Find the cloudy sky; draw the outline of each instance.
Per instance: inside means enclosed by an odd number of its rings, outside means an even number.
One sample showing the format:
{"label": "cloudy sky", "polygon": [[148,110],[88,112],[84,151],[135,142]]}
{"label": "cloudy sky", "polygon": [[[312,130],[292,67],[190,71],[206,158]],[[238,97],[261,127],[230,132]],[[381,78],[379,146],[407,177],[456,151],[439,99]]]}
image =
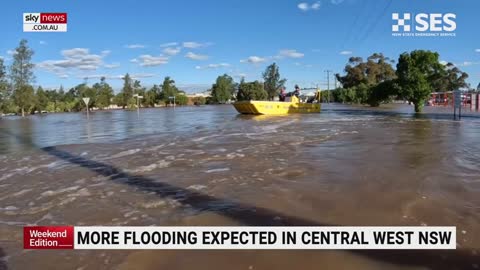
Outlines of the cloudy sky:
{"label": "cloudy sky", "polygon": [[[0,56],[9,64],[15,47],[21,38],[26,38],[35,52],[33,60],[36,65],[36,83],[48,87],[71,87],[88,79],[88,83],[94,83],[103,75],[117,90],[121,85],[121,76],[127,72],[147,85],[160,84],[165,76],[172,76],[179,85],[190,89],[204,88],[214,82],[217,76],[226,73],[238,80],[243,76],[248,80],[260,79],[264,68],[273,62],[279,64],[282,75],[288,79],[287,88],[299,83],[303,87],[312,87],[317,84],[326,89],[326,69],[341,73],[349,57],[354,56],[366,57],[374,52],[382,52],[387,56],[397,60],[399,53],[416,49],[428,49],[438,51],[442,60],[452,62],[470,74],[469,82],[476,86],[480,81],[480,38],[478,34],[480,23],[476,15],[480,9],[480,2],[468,0],[447,1],[443,0],[324,0],[316,1],[240,0],[222,1],[204,0],[150,1],[142,0],[108,1],[21,0],[2,3],[2,37],[0,43]],[[410,13],[417,14],[421,12],[430,13],[456,13],[456,37],[392,37],[392,13]],[[23,33],[22,16],[24,12],[68,12],[68,33]]]}

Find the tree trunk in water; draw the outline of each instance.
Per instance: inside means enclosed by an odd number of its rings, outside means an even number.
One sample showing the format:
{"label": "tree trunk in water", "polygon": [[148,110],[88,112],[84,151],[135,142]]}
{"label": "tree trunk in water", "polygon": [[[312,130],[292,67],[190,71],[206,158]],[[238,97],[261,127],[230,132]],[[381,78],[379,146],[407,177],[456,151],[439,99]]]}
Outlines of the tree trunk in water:
{"label": "tree trunk in water", "polygon": [[24,107],[23,106],[21,110],[22,112],[22,117],[25,117]]}
{"label": "tree trunk in water", "polygon": [[416,102],[414,103],[415,113],[419,113],[422,112],[423,104],[422,102]]}

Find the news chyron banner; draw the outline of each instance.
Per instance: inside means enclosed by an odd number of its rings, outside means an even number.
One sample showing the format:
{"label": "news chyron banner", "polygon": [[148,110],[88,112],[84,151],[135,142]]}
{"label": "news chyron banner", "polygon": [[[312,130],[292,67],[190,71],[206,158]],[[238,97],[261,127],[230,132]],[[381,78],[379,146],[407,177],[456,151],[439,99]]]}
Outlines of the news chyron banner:
{"label": "news chyron banner", "polygon": [[408,227],[308,227],[187,227],[88,227],[66,226],[33,226],[24,228],[24,249],[188,249],[197,250],[212,249],[216,250],[225,249],[272,249],[337,249],[341,250],[350,249],[456,249],[456,227]]}
{"label": "news chyron banner", "polygon": [[67,13],[23,13],[23,31],[26,32],[67,32]]}

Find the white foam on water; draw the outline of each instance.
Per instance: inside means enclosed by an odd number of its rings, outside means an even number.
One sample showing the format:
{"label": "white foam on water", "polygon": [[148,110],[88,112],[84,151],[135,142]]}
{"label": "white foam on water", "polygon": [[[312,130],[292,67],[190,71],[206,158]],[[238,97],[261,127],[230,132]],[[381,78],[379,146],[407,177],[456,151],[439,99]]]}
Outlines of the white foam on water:
{"label": "white foam on water", "polygon": [[132,149],[120,152],[105,159],[113,159],[127,156],[132,155],[141,151],[141,149],[137,148],[136,149]]}
{"label": "white foam on water", "polygon": [[77,190],[81,186],[73,186],[71,187],[65,188],[54,191],[50,190],[46,191],[41,194],[41,196],[46,197],[57,195],[62,193],[69,192]]}
{"label": "white foam on water", "polygon": [[19,209],[15,206],[11,205],[9,206],[7,206],[3,208],[0,208],[0,210],[7,211],[14,211]]}
{"label": "white foam on water", "polygon": [[186,149],[183,151],[188,153],[188,155],[198,155],[203,154],[206,152],[202,150],[196,150]]}
{"label": "white foam on water", "polygon": [[148,151],[155,151],[159,149],[164,147],[165,145],[166,144],[162,144],[152,147],[149,148]]}
{"label": "white foam on water", "polygon": [[[159,168],[165,168],[167,167],[172,163],[164,160],[159,161],[159,162],[144,166],[141,166],[134,169],[129,170],[125,170],[125,172],[132,173],[136,173],[149,172]],[[174,157],[173,158],[174,160]]]}
{"label": "white foam on water", "polygon": [[11,177],[17,173],[7,173],[9,174],[5,174],[0,177],[0,181],[2,181]]}
{"label": "white foam on water", "polygon": [[191,189],[199,191],[200,190],[205,189],[208,187],[204,185],[192,185],[188,187],[187,188],[187,189]]}
{"label": "white foam on water", "polygon": [[214,134],[215,135],[210,135],[196,138],[191,140],[191,141],[196,142],[198,142],[205,141],[205,140],[217,137],[221,136],[220,135]]}
{"label": "white foam on water", "polygon": [[20,191],[12,194],[13,198],[14,197],[20,196],[29,192],[33,190],[31,189],[24,189]]}
{"label": "white foam on water", "polygon": [[161,206],[165,206],[166,204],[165,200],[159,200],[155,201],[152,201],[140,204],[140,207],[147,209],[157,208]]}
{"label": "white foam on water", "polygon": [[81,189],[76,192],[69,195],[69,197],[86,197],[91,195],[91,194],[88,190],[87,188],[83,188]]}
{"label": "white foam on water", "polygon": [[221,172],[230,171],[230,168],[220,168],[216,169],[211,169],[204,172],[208,173],[212,173]]}
{"label": "white foam on water", "polygon": [[226,155],[226,158],[229,159],[233,159],[238,157],[241,158],[245,157],[245,155],[240,153],[238,153],[232,152],[234,153],[230,153]]}

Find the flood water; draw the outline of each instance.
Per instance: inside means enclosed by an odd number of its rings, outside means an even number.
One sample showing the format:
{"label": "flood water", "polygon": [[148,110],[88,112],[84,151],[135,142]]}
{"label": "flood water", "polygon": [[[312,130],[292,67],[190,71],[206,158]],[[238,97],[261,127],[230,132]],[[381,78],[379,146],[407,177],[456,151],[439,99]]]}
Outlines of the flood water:
{"label": "flood water", "polygon": [[[293,115],[285,117],[239,116],[231,106],[212,106],[141,110],[140,114],[124,111],[93,112],[87,122],[85,114],[75,113],[0,119],[0,258],[0,269],[247,269],[480,269],[480,117],[469,117],[455,122],[446,110],[427,108],[427,113],[420,117],[413,117],[410,106],[396,105],[381,109],[362,108],[338,105],[325,105],[321,114]],[[324,225],[379,226],[413,225],[457,226],[457,250],[443,251],[189,251],[134,250],[114,251],[63,250],[57,251],[23,250],[23,229],[24,225],[84,225],[138,226],[299,225],[320,226]]]}

